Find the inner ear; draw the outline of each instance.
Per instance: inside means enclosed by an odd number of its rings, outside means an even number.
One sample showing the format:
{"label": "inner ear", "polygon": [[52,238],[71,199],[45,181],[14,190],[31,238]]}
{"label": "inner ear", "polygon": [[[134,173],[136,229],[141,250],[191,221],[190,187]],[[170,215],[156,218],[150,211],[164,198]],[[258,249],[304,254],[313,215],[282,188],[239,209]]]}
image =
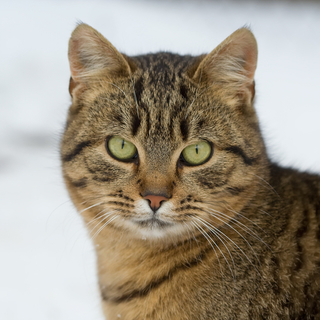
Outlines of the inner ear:
{"label": "inner ear", "polygon": [[78,84],[72,77],[70,77],[69,86],[69,92],[72,98],[73,96],[73,94],[72,93],[74,89],[75,89]]}
{"label": "inner ear", "polygon": [[254,99],[255,95],[255,81],[253,81],[251,86],[249,86],[249,89],[251,93],[251,98],[252,96],[251,101],[251,103]]}

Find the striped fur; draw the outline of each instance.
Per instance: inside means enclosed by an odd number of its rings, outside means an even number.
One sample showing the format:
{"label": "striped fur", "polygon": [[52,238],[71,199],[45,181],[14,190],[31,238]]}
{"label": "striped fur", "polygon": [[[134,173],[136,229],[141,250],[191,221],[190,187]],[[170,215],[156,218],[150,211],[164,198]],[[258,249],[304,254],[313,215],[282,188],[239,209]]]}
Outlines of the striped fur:
{"label": "striped fur", "polygon": [[[196,57],[178,55],[166,52],[130,57],[121,54],[95,30],[82,23],[73,32],[69,46],[71,77],[69,90],[73,97],[61,146],[61,155],[64,179],[72,200],[84,219],[96,247],[102,304],[107,319],[141,320],[285,319],[320,319],[320,180],[318,176],[278,167],[268,159],[253,106],[254,80],[257,52],[255,39],[248,29],[239,29],[209,54]],[[183,148],[200,140],[207,140],[214,146],[211,158],[201,166],[188,166],[180,159]],[[106,149],[106,138],[117,134],[137,146],[138,156],[128,162],[121,162],[110,156]],[[155,218],[143,194],[162,194],[169,199],[161,205]]]}

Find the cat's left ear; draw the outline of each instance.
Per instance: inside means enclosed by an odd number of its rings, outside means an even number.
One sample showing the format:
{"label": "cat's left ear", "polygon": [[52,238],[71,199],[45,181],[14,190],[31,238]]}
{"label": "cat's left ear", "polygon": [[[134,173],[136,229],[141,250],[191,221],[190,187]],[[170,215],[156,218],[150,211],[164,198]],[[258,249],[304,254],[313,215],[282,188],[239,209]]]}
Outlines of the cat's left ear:
{"label": "cat's left ear", "polygon": [[250,30],[246,28],[241,28],[234,32],[200,62],[194,73],[192,75],[192,79],[197,83],[205,83],[206,86],[211,87],[221,94],[225,98],[235,102],[241,100],[251,103],[254,96],[254,76],[257,64],[257,44],[254,36]]}

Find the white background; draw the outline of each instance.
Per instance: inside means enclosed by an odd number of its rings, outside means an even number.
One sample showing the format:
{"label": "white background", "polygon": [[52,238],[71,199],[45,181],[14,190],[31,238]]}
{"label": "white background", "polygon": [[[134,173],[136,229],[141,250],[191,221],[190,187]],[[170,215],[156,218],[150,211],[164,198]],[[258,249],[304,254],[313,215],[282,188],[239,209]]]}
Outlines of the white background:
{"label": "white background", "polygon": [[58,146],[70,100],[68,92],[69,70],[67,58],[67,45],[69,37],[78,20],[88,23],[102,33],[121,51],[129,55],[161,50],[197,54],[210,51],[226,37],[238,28],[245,25],[251,26],[259,44],[259,58],[256,80],[257,97],[256,106],[270,155],[275,161],[305,170],[320,171],[320,5],[316,3],[291,4],[282,2],[178,1],[14,1],[0,0],[0,320],[7,320],[71,320],[102,320],[95,274],[95,257],[81,220],[68,198],[61,179]]}

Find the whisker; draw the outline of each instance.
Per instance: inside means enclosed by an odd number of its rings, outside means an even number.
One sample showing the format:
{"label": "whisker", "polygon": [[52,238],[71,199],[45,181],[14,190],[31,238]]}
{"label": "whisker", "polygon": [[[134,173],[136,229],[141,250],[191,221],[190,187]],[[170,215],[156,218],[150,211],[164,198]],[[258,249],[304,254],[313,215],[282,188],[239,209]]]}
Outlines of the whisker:
{"label": "whisker", "polygon": [[212,244],[212,243],[216,246],[218,247],[216,243],[209,237],[209,239],[208,240],[208,235],[204,234],[206,233],[201,230],[203,230],[200,226],[199,227],[195,221],[191,221],[191,222],[197,229],[205,238],[207,240],[214,251],[216,256],[218,260],[219,265],[222,279],[223,279],[223,274],[221,265],[219,257],[217,254],[216,250]]}
{"label": "whisker", "polygon": [[108,208],[106,208],[102,210],[92,219],[87,224],[88,228],[91,224],[98,222],[97,223],[90,231],[91,234],[94,230],[96,228],[112,214],[118,211],[115,209],[111,210]]}
{"label": "whisker", "polygon": [[271,214],[261,209],[258,209],[259,211],[263,213],[269,215],[267,216],[271,216]]}
{"label": "whisker", "polygon": [[[249,242],[248,241],[241,233],[230,225],[230,224],[223,220],[218,217],[215,212],[209,213],[211,212],[207,212],[210,214],[216,219],[222,222],[227,226],[233,230],[245,241],[252,251],[256,258],[260,266],[261,266],[260,260],[259,259],[256,253]],[[256,270],[259,274],[260,275],[261,275],[257,268],[254,265],[251,260],[247,257],[247,258],[251,264]]]}
{"label": "whisker", "polygon": [[[222,203],[224,206],[224,208],[231,212],[232,212],[256,226],[258,228],[265,233],[266,233],[260,226],[250,219],[240,213],[236,211],[225,201],[221,201],[218,203]],[[254,234],[251,236],[255,236],[259,238],[258,235],[245,225],[236,219],[216,210],[209,208],[207,209],[212,210],[222,215],[236,223],[240,224],[241,225],[246,229],[247,229]],[[207,204],[212,204],[209,202],[207,202]],[[228,207],[228,206],[231,208],[230,210]],[[215,203],[214,203],[215,205],[217,204]],[[219,207],[221,207],[220,205]]]}
{"label": "whisker", "polygon": [[49,215],[46,221],[45,228],[46,231],[48,229],[48,225],[49,221],[50,220],[52,215],[61,207],[68,203],[71,203],[71,200],[68,200],[64,202],[57,206]]}
{"label": "whisker", "polygon": [[98,231],[90,238],[93,240],[94,240],[102,230],[103,229],[114,220],[120,216],[116,215],[111,218],[109,219],[108,220],[104,225],[100,227]]}
{"label": "whisker", "polygon": [[[250,235],[257,240],[260,241],[264,244],[269,248],[268,244],[265,243],[255,232],[245,225],[233,217],[231,217],[219,211],[209,208],[206,209],[209,210],[217,214],[222,218],[226,219],[227,221],[231,221],[239,226],[239,228],[245,232]],[[254,224],[250,219],[246,219],[249,221],[253,223]],[[232,212],[232,210],[229,210],[227,207],[226,209]],[[233,212],[237,214],[239,213],[235,212]],[[259,228],[262,230],[260,227]],[[265,232],[264,230],[263,232]]]}
{"label": "whisker", "polygon": [[[209,226],[214,229],[214,232],[218,232],[221,236],[225,238],[234,244],[248,260],[249,262],[250,260],[242,249],[230,238],[220,230],[207,221],[199,217],[199,219],[201,219],[205,221],[208,225]],[[239,256],[242,261],[244,261],[241,255],[236,251],[237,255]]]}
{"label": "whisker", "polygon": [[216,214],[227,221],[230,221],[238,225],[239,227],[239,228],[258,240],[259,240],[259,237],[257,236],[255,232],[254,232],[248,227],[233,217],[231,217],[219,211],[209,208],[208,209],[208,210],[215,214]]}
{"label": "whisker", "polygon": [[252,173],[253,175],[261,180],[265,183],[265,186],[262,183],[261,185],[268,188],[269,189],[275,193],[279,198],[281,198],[277,191],[264,179],[261,177],[253,173]]}
{"label": "whisker", "polygon": [[[228,260],[227,259],[224,254],[221,250],[219,246],[216,243],[216,245],[220,252],[223,256],[227,264],[234,281],[235,283],[235,276],[233,271],[232,270]],[[231,254],[229,250],[222,239],[209,227],[210,232],[212,232],[223,244],[226,248],[230,256],[233,263],[234,270],[235,270],[235,266],[234,261]],[[208,227],[205,222],[200,219],[196,217],[193,218],[199,221],[199,223],[200,223],[207,227]],[[206,233],[210,239],[212,238]],[[213,240],[212,241],[215,243]]]}
{"label": "whisker", "polygon": [[[248,221],[258,228],[259,229],[266,234],[266,231],[264,230],[257,224],[250,219],[238,212],[233,209],[229,204],[225,204],[225,208],[229,211],[234,213],[244,219]],[[248,228],[248,227],[243,224],[243,226],[251,231],[253,231]],[[256,234],[256,233],[253,232],[254,235],[258,237]]]}
{"label": "whisker", "polygon": [[131,102],[126,93],[118,86],[113,83],[109,82],[106,82],[112,85],[121,91],[125,96],[129,103],[130,106],[131,104]]}
{"label": "whisker", "polygon": [[235,269],[235,265],[233,260],[232,255],[225,243],[219,236],[216,232],[222,233],[221,234],[221,236],[223,236],[227,238],[228,240],[233,241],[225,235],[224,234],[224,233],[217,228],[212,225],[211,223],[204,219],[200,217],[193,217],[196,219],[201,221],[216,237],[223,243],[227,250],[231,259],[232,259],[233,265]]}
{"label": "whisker", "polygon": [[88,207],[84,209],[79,212],[80,214],[86,211],[87,210],[88,210],[92,208],[100,205],[104,203],[102,202],[98,202],[100,203],[97,203]]}
{"label": "whisker", "polygon": [[115,211],[113,210],[105,213],[101,216],[97,217],[93,219],[92,220],[88,225],[88,227],[90,223],[98,222],[90,231],[91,234],[95,229],[99,227],[99,225],[105,221],[109,216],[115,213]]}
{"label": "whisker", "polygon": [[[103,210],[99,212],[95,218],[90,221],[87,225],[88,226],[89,226],[93,223],[100,219],[104,218],[105,216],[108,212],[108,211]],[[100,214],[103,213],[102,215]]]}

